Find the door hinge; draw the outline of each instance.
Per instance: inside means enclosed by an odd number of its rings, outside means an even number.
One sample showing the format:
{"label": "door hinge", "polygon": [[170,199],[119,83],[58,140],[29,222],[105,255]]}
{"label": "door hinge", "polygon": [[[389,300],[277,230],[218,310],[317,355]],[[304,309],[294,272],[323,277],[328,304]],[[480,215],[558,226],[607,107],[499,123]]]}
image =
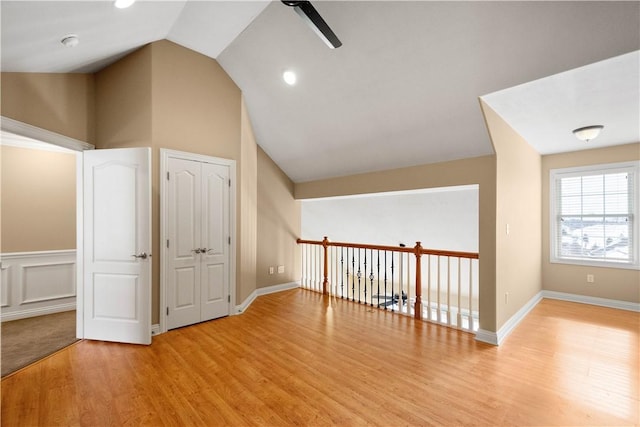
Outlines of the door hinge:
{"label": "door hinge", "polygon": [[170,244],[169,243],[169,239],[167,239],[166,242],[166,247],[169,248]]}
{"label": "door hinge", "polygon": [[228,301],[230,304],[230,295],[228,295]]}
{"label": "door hinge", "polygon": [[170,172],[167,171],[166,175],[166,179],[169,180],[170,180]]}
{"label": "door hinge", "polygon": [[229,235],[228,240],[228,244],[231,245],[231,238]]}
{"label": "door hinge", "polygon": [[228,184],[230,188],[231,186],[231,180],[229,178]]}
{"label": "door hinge", "polygon": [[166,307],[166,314],[168,317],[169,313],[169,307]]}

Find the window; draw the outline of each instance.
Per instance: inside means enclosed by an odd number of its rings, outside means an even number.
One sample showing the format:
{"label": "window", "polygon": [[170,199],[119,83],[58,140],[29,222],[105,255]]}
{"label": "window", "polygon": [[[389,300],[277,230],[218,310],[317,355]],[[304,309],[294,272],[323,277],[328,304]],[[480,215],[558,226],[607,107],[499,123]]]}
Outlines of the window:
{"label": "window", "polygon": [[640,268],[638,244],[639,239],[637,218],[640,162],[628,162],[575,168],[551,170],[550,182],[551,208],[550,228],[551,232],[551,262],[623,268]]}

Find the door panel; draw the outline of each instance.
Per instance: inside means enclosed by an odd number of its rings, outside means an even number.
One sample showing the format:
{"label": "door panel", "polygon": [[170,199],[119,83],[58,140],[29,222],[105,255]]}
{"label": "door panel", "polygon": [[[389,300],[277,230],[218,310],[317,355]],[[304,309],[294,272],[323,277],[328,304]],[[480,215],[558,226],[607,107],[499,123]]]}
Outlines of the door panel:
{"label": "door panel", "polygon": [[199,322],[200,318],[200,255],[196,252],[201,246],[199,228],[201,204],[200,191],[201,193],[200,165],[196,162],[173,158],[169,165],[168,208],[168,234],[169,244],[167,265],[169,273],[174,279],[167,294],[167,304],[169,311],[167,323],[169,329]]}
{"label": "door panel", "polygon": [[[145,344],[151,344],[151,262],[148,256],[151,246],[151,152],[149,148],[120,149],[84,151],[83,158],[84,284],[83,304],[84,310],[84,338],[90,339]],[[143,253],[144,257],[135,257]]]}
{"label": "door panel", "polygon": [[193,169],[193,162],[181,163],[175,167],[175,187],[174,196],[175,220],[174,224],[176,228],[175,238],[170,240],[175,241],[175,254],[176,258],[187,258],[193,262],[195,259],[194,249],[199,248],[199,236],[196,229],[199,218],[199,194],[200,189],[199,176],[196,175]]}
{"label": "door panel", "polygon": [[203,205],[206,206],[202,222],[203,234],[207,251],[201,255],[203,266],[201,279],[203,298],[201,320],[208,320],[229,315],[229,303],[227,297],[229,293],[229,193],[229,170],[227,166],[203,163],[202,172],[205,190],[203,194]]}
{"label": "door panel", "polygon": [[196,292],[196,278],[197,276],[195,267],[186,267],[184,268],[179,268],[175,270],[175,308],[178,309],[194,307],[197,305]]}
{"label": "door panel", "polygon": [[93,290],[95,299],[104,303],[95,305],[93,316],[97,319],[104,319],[135,320],[137,317],[137,297],[139,285],[138,276],[134,275],[114,274],[96,274],[94,277]]}
{"label": "door panel", "polygon": [[228,246],[228,234],[225,230],[228,222],[228,205],[224,202],[228,197],[228,169],[222,166],[207,164],[203,164],[203,178],[205,189],[203,196],[203,203],[205,210],[203,216],[202,228],[208,255],[216,256],[223,255],[227,252]]}
{"label": "door panel", "polygon": [[[93,231],[94,241],[93,252],[95,261],[106,261],[132,263],[137,261],[130,255],[136,252],[137,246],[136,222],[131,220],[137,217],[136,207],[136,181],[137,165],[112,162],[107,162],[93,168],[93,193],[100,195],[94,199],[94,224]],[[109,244],[113,240],[118,241],[117,245]]]}

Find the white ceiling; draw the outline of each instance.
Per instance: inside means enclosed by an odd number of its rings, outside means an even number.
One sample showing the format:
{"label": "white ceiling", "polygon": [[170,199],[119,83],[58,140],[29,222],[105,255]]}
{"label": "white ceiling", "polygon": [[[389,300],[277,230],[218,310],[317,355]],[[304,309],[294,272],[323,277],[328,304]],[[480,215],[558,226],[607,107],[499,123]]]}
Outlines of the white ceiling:
{"label": "white ceiling", "polygon": [[[640,142],[640,50],[630,53],[490,94],[482,98],[516,130],[542,154],[549,154],[630,143]],[[572,134],[571,130],[590,125],[605,125],[602,133],[594,140],[587,143],[579,140]]]}
{"label": "white ceiling", "polygon": [[[277,1],[140,1],[127,10],[115,9],[110,1],[39,2],[2,0],[2,70],[29,72],[94,72],[146,43],[165,38],[217,59],[243,92],[259,144],[295,182],[476,156],[493,153],[479,105],[480,96],[542,154],[638,141],[639,53],[625,55],[640,49],[640,2],[545,2],[317,1],[312,2],[344,44],[331,51],[290,8]],[[569,130],[588,124],[605,124],[603,135],[586,146],[573,138]],[[80,46],[64,49],[59,40],[71,32],[80,36]],[[285,85],[280,76],[288,68],[298,72],[298,84],[292,87]]]}

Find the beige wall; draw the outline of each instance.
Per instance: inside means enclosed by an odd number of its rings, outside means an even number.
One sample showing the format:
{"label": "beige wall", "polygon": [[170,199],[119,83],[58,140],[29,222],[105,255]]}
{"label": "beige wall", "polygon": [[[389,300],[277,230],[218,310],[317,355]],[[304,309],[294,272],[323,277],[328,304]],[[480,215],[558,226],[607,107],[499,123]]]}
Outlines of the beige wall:
{"label": "beige wall", "polygon": [[[243,213],[239,208],[239,201],[242,197],[239,171],[242,167],[240,155],[241,113],[241,92],[215,60],[165,40],[150,44],[152,59],[151,81],[152,89],[152,136],[154,181],[153,188],[153,250],[159,254],[160,209],[159,200],[159,148],[172,149],[233,160],[237,161],[236,180],[237,197],[236,202],[236,280],[241,276],[239,269],[242,264],[242,243],[237,239]],[[153,270],[154,286],[159,288],[160,272],[158,258]],[[154,324],[159,317],[153,316]],[[154,298],[153,307],[158,306]]]}
{"label": "beige wall", "polygon": [[72,249],[76,248],[76,155],[9,146],[0,146],[1,160],[1,190],[2,222],[1,226],[2,252],[6,253]]}
{"label": "beige wall", "polygon": [[[300,279],[300,264],[299,249],[295,240],[300,237],[301,227],[301,210],[300,203],[294,199],[294,184],[263,150],[258,146],[257,167],[258,174],[257,225],[257,268],[256,272],[258,288],[297,281]],[[277,273],[277,266],[284,266],[284,273]],[[269,267],[274,267],[274,275],[269,275]]]}
{"label": "beige wall", "polygon": [[496,296],[495,292],[496,270],[496,156],[479,157],[391,170],[295,184],[295,195],[296,199],[362,194],[392,191],[442,187],[475,184],[479,184],[479,240],[480,284],[480,328],[487,331],[496,331]]}
{"label": "beige wall", "polygon": [[258,197],[257,190],[258,174],[257,145],[246,106],[243,99],[241,110],[241,157],[239,203],[240,220],[238,241],[240,242],[238,250],[239,251],[238,282],[236,300],[238,304],[248,299],[256,289],[257,237],[257,203]]}
{"label": "beige wall", "polygon": [[29,73],[1,73],[1,115],[86,142],[93,143],[94,137],[94,77],[90,74],[51,74]]}
{"label": "beige wall", "polygon": [[498,329],[541,290],[541,156],[493,110],[483,102],[481,103],[485,119],[496,154],[496,310],[497,325]]}
{"label": "beige wall", "polygon": [[[550,223],[549,214],[549,175],[551,169],[611,163],[635,160],[640,160],[640,143],[576,152],[542,156],[542,287],[546,290],[639,303],[640,299],[640,271],[635,270],[580,266],[554,263],[550,263],[549,232]],[[595,283],[586,283],[586,274],[593,274],[595,278]]]}
{"label": "beige wall", "polygon": [[151,68],[151,49],[149,45],[136,51],[110,66],[95,74],[95,87],[96,119],[95,142],[96,148],[118,148],[152,146],[152,107]]}
{"label": "beige wall", "polygon": [[[152,254],[160,254],[159,152],[161,148],[172,149],[235,160],[240,164],[241,92],[215,60],[165,40],[146,46],[99,72],[96,78],[96,97],[98,130],[96,134],[96,146],[100,148],[143,146],[152,146]],[[159,320],[160,270],[160,257],[152,257],[152,322],[156,324]],[[238,269],[243,260],[237,259]],[[238,194],[243,187],[237,184]],[[238,247],[238,253],[242,255],[242,249]]]}

